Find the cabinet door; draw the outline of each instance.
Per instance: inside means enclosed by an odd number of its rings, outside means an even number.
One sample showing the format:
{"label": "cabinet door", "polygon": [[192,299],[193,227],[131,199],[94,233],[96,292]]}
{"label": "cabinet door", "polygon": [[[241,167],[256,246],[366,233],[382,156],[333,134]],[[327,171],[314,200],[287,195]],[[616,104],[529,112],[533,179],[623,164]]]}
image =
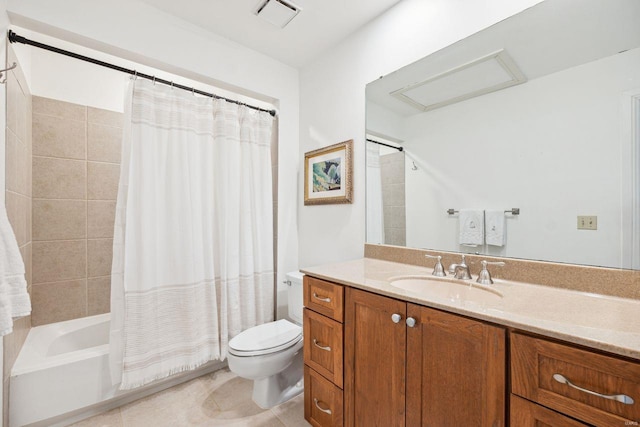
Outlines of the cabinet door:
{"label": "cabinet door", "polygon": [[514,427],[587,427],[587,425],[572,419],[539,405],[511,394],[510,405],[510,425]]}
{"label": "cabinet door", "polygon": [[407,328],[408,351],[407,360],[407,426],[452,427],[465,426],[492,427],[505,425],[505,401],[506,397],[505,374],[506,369],[505,348],[505,331],[501,328],[463,317],[408,303],[407,315],[415,319],[415,326]]}
{"label": "cabinet door", "polygon": [[[345,426],[366,426],[405,427],[405,383],[406,329],[405,319],[406,303],[393,299],[361,291],[347,287],[345,310],[345,363],[344,392]],[[396,324],[391,317],[395,314],[399,315]]]}

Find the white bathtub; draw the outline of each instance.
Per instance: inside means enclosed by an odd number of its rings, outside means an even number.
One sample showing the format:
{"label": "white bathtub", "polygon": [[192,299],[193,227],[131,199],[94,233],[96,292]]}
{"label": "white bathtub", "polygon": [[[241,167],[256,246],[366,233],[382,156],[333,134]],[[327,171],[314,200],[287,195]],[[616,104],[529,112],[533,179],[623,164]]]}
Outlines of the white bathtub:
{"label": "white bathtub", "polygon": [[179,374],[134,390],[120,391],[111,384],[108,361],[109,313],[36,327],[31,329],[12,370],[10,380],[9,409],[10,427],[33,426],[63,426],[101,412],[121,405],[223,367],[225,363],[217,362],[208,363],[197,370]]}

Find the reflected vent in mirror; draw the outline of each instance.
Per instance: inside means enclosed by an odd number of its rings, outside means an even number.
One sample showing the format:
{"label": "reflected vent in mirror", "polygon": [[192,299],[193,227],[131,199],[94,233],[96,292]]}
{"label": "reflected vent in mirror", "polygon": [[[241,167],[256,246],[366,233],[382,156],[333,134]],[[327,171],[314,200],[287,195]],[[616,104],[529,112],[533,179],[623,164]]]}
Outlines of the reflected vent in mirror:
{"label": "reflected vent in mirror", "polygon": [[512,86],[524,83],[527,79],[504,49],[454,68],[419,82],[395,91],[389,94],[421,111],[428,111]]}

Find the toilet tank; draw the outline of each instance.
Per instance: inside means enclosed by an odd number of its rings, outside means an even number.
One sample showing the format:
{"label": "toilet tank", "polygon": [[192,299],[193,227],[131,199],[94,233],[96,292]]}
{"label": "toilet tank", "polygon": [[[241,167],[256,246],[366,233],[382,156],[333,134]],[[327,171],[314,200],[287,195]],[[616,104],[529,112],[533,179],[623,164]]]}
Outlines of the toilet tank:
{"label": "toilet tank", "polygon": [[302,325],[303,311],[303,273],[296,271],[294,272],[287,273],[286,278],[288,286],[288,314],[291,320],[300,325]]}

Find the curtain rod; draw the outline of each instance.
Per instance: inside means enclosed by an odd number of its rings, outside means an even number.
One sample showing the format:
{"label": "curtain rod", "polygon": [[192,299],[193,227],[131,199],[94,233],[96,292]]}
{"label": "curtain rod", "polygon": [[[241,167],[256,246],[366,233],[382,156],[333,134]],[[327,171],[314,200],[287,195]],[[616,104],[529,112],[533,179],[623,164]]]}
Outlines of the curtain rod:
{"label": "curtain rod", "polygon": [[29,45],[91,63],[139,77],[147,79],[191,92],[217,99],[221,99],[238,105],[242,105],[255,110],[267,112],[272,116],[276,116],[276,111],[265,109],[211,93],[206,92],[190,87],[179,84],[173,82],[140,72],[85,56],[35,41],[26,38],[18,35],[10,29],[8,32],[8,38],[11,43],[20,43]]}
{"label": "curtain rod", "polygon": [[404,148],[395,146],[381,142],[370,139],[366,139],[366,141],[381,145],[391,148],[396,149],[401,152],[405,149]]}

